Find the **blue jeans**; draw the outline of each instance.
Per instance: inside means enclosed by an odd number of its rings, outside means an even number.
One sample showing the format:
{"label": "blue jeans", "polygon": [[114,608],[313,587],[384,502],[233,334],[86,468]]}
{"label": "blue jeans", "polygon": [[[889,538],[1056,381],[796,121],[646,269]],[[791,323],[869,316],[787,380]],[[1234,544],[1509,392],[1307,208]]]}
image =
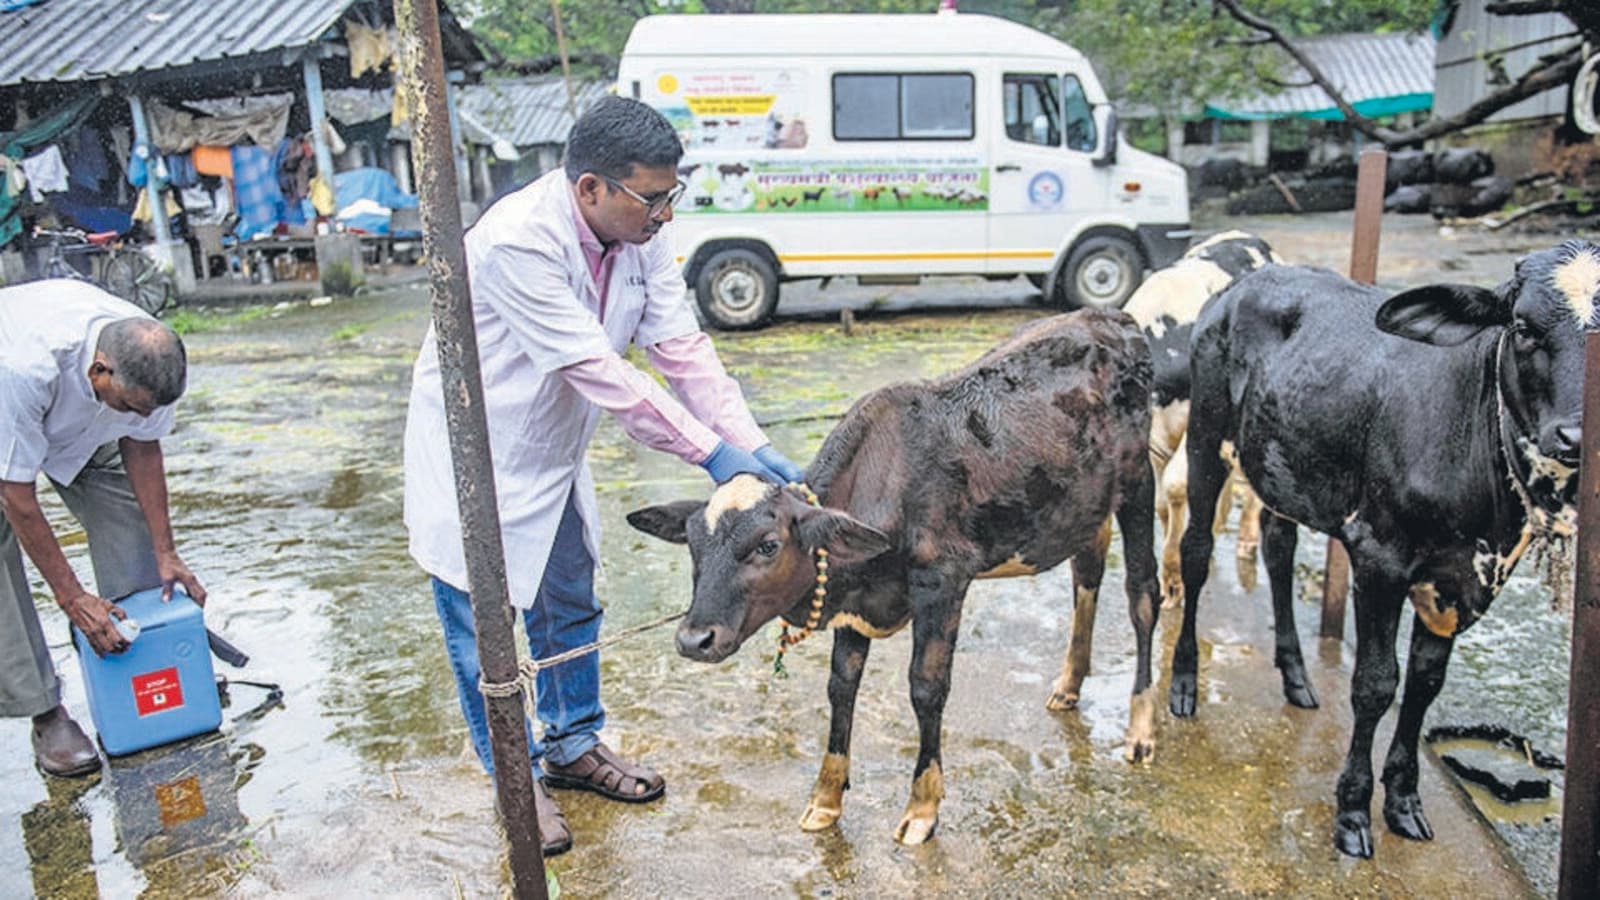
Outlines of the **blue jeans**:
{"label": "blue jeans", "polygon": [[[598,637],[603,612],[593,590],[593,562],[583,540],[583,523],[570,494],[533,607],[522,614],[532,658],[540,659],[590,643]],[[536,677],[537,715],[544,728],[544,741],[536,743],[529,724],[529,742],[536,778],[541,757],[566,766],[596,745],[606,717],[599,696],[599,654],[591,653],[539,672]],[[434,577],[432,588],[461,705],[475,751],[489,775],[494,773],[484,699],[479,689],[480,665],[469,594]]]}

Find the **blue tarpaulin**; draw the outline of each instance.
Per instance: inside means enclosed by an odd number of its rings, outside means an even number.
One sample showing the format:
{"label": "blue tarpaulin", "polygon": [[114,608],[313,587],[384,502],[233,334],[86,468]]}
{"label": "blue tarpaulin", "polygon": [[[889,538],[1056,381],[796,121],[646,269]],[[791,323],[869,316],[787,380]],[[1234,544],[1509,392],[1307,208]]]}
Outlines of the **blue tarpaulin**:
{"label": "blue tarpaulin", "polygon": [[390,173],[380,168],[367,167],[336,173],[335,181],[336,219],[350,229],[375,234],[388,234],[390,230],[390,211],[394,209],[415,208],[419,201],[415,195],[404,193]]}

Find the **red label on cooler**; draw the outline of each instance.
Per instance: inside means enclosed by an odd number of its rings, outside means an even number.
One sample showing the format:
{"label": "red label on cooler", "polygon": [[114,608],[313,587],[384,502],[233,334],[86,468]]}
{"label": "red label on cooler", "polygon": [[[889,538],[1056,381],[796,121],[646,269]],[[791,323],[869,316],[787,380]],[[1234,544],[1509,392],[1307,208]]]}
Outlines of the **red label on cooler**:
{"label": "red label on cooler", "polygon": [[135,676],[131,680],[137,712],[140,717],[155,713],[182,707],[184,703],[180,680],[176,666]]}

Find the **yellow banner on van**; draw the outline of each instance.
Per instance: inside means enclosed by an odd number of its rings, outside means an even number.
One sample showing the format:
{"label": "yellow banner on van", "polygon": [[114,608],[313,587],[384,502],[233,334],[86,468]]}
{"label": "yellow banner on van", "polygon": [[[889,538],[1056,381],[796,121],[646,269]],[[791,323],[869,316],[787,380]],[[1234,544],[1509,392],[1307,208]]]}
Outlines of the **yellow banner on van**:
{"label": "yellow banner on van", "polygon": [[757,95],[739,94],[706,94],[708,95],[686,96],[684,99],[692,113],[697,116],[765,116],[771,109],[777,97],[772,94]]}

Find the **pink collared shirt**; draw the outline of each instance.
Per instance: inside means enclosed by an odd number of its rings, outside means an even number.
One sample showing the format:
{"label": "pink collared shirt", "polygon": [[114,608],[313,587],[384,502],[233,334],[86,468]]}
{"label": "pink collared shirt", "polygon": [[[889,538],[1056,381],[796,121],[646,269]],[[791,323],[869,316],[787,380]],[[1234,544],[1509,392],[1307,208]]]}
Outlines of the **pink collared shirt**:
{"label": "pink collared shirt", "polygon": [[[673,389],[669,395],[657,382],[613,352],[599,355],[559,369],[563,378],[586,399],[611,413],[630,437],[651,448],[672,454],[690,463],[701,463],[721,440],[750,451],[769,442],[750,413],[737,382],[727,374],[707,334],[696,332],[645,347],[649,359]],[[574,203],[574,225],[600,303],[597,318],[604,322],[607,296],[618,248],[601,243]]]}

